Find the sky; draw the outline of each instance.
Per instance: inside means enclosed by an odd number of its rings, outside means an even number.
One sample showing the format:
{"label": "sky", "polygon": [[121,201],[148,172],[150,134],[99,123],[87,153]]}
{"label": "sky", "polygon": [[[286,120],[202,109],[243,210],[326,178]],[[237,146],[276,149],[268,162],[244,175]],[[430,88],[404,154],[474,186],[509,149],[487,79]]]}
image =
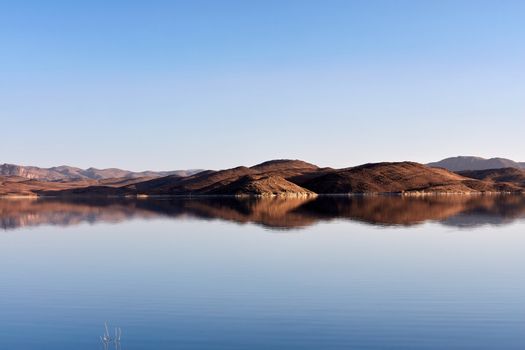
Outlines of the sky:
{"label": "sky", "polygon": [[303,159],[321,166],[344,167],[368,162],[412,160],[425,163],[456,155],[501,156],[525,162],[525,2],[520,0],[424,0],[344,0],[162,1],[102,0],[78,1],[0,0],[0,162],[41,166],[118,167],[133,170],[163,170],[197,168],[219,169],[279,158]]}

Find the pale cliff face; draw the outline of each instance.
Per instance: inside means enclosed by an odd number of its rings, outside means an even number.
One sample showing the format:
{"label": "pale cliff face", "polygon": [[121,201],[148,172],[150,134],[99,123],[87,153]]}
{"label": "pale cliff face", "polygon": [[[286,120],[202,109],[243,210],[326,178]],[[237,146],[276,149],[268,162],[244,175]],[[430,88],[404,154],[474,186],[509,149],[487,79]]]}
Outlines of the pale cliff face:
{"label": "pale cliff face", "polygon": [[19,166],[10,164],[2,164],[4,165],[0,165],[0,173],[1,175],[10,176],[17,176],[24,177],[30,179],[35,179],[39,178],[40,175],[37,170],[36,172],[29,168]]}

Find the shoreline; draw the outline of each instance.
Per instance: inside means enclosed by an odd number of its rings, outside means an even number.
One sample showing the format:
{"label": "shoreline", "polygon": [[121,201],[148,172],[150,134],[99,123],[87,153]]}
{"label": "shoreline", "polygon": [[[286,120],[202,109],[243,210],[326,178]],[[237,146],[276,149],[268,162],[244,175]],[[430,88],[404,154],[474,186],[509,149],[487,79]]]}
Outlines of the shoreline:
{"label": "shoreline", "polygon": [[155,199],[178,198],[182,199],[203,198],[238,198],[277,199],[275,198],[286,199],[308,198],[325,197],[356,197],[379,196],[406,197],[443,196],[457,196],[512,195],[525,195],[524,191],[515,192],[503,191],[471,192],[409,192],[366,192],[362,193],[354,192],[349,193],[313,194],[265,194],[261,195],[257,194],[223,194],[219,195],[197,194],[177,194],[147,195],[143,194],[137,195],[86,195],[82,194],[68,195],[0,195],[0,199],[69,199],[73,198],[108,199],[131,199],[138,200]]}

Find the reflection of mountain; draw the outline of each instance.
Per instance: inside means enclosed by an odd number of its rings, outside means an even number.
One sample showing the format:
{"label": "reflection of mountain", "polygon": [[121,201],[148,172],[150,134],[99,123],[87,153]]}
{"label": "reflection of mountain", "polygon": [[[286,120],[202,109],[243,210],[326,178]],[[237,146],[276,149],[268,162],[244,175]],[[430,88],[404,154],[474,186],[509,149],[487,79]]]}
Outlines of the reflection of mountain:
{"label": "reflection of mountain", "polygon": [[181,218],[190,217],[207,220],[217,219],[240,223],[254,223],[275,229],[302,228],[324,220],[345,219],[376,225],[414,225],[430,221],[434,221],[458,227],[470,227],[489,224],[506,224],[520,218],[525,218],[525,195],[501,195],[439,196],[417,197],[393,196],[323,196],[315,198],[273,198],[265,199],[228,197],[224,198],[173,199],[146,199],[142,200],[117,198],[113,199],[68,199],[0,200],[0,226],[4,229],[14,229],[19,227],[43,225],[60,225],[65,226],[83,223],[106,222],[118,222],[135,218],[145,219],[163,217]]}
{"label": "reflection of mountain", "polygon": [[137,217],[145,218],[158,216],[155,212],[151,212],[147,210],[140,210],[130,203],[112,203],[108,201],[87,202],[83,203],[82,202],[47,200],[26,199],[18,200],[0,200],[0,226],[4,229],[9,229],[28,226],[51,225],[68,226],[83,223],[93,223],[101,221],[106,222],[118,222]]}
{"label": "reflection of mountain", "polygon": [[472,226],[481,223],[493,223],[495,217],[507,222],[520,218],[525,217],[525,196],[515,195],[505,195],[439,196],[408,197],[398,196],[363,196],[321,197],[316,200],[302,206],[300,210],[319,220],[325,219],[342,218],[378,225],[413,225],[433,221],[449,224],[455,219],[455,226]]}

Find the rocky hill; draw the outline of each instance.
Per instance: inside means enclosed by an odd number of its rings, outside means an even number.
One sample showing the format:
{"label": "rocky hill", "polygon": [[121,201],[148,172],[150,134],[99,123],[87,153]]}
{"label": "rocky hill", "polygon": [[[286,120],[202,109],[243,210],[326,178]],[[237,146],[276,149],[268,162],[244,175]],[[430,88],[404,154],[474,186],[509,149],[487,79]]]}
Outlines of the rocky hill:
{"label": "rocky hill", "polygon": [[516,191],[515,187],[496,186],[491,183],[471,179],[444,169],[429,167],[415,162],[400,162],[396,163],[383,163],[367,164],[357,167],[332,171],[320,176],[298,183],[302,186],[317,193],[330,194],[359,193],[446,193],[460,193],[510,191]]}
{"label": "rocky hill", "polygon": [[315,195],[315,193],[299,186],[279,176],[270,176],[246,175],[237,180],[208,192],[208,194],[221,195],[234,195],[238,196],[253,195],[263,197],[281,196],[290,197],[306,197]]}
{"label": "rocky hill", "polygon": [[[203,195],[232,194],[236,192],[249,194],[238,186],[255,190],[254,195],[267,195],[275,192],[275,188],[280,187],[283,192],[291,193],[285,189],[293,188],[301,193],[309,193],[309,190],[301,189],[287,179],[319,171],[318,167],[307,163],[295,160],[277,160],[267,162],[251,167],[240,166],[235,168],[216,171],[205,171],[188,177],[170,176],[139,183],[122,188],[123,193],[130,194],[167,195]],[[263,175],[272,179],[262,180]],[[245,182],[240,181],[246,176]]]}
{"label": "rocky hill", "polygon": [[421,165],[414,163],[405,162],[401,163],[387,163],[369,164],[347,169],[335,170],[324,175],[309,180],[302,184],[304,186],[318,193],[327,193],[331,194],[342,193],[367,193],[400,192],[406,190],[414,190],[428,187],[437,184],[456,182],[462,178],[458,175],[438,170],[433,170]]}

